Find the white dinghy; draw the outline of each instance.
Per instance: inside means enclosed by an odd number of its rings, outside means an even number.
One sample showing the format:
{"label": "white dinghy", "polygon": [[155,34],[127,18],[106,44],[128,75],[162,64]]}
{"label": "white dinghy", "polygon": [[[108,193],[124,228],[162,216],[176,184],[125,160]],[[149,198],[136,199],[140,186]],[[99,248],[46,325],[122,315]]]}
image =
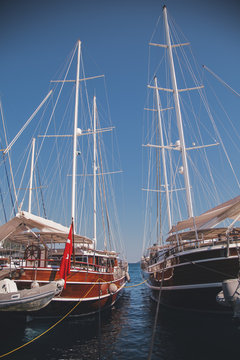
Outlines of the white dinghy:
{"label": "white dinghy", "polygon": [[5,279],[0,281],[0,311],[22,312],[37,311],[47,306],[54,297],[60,294],[63,288],[64,284],[64,280],[53,281],[45,285],[41,286],[36,282],[32,282],[32,287],[29,289],[18,290],[15,281],[9,279]]}

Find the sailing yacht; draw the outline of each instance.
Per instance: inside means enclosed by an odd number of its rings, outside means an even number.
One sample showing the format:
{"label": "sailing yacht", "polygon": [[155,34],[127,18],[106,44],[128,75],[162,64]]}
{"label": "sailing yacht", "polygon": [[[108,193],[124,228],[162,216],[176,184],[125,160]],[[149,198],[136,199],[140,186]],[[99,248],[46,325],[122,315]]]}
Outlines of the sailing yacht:
{"label": "sailing yacht", "polygon": [[[151,41],[150,46],[156,50],[159,61],[154,64],[154,73],[148,86],[153,105],[146,107],[148,130],[144,147],[148,151],[149,169],[147,175],[146,200],[146,209],[143,254],[141,262],[142,275],[151,291],[151,297],[160,304],[180,309],[213,312],[223,312],[228,309],[215,300],[222,287],[223,280],[238,278],[240,267],[240,252],[239,247],[240,229],[237,225],[240,218],[240,198],[238,185],[235,197],[219,202],[221,198],[216,191],[216,184],[212,181],[214,191],[210,190],[207,179],[223,179],[227,168],[218,175],[211,170],[211,161],[215,165],[220,162],[218,158],[222,147],[226,156],[226,149],[218,131],[214,132],[215,128],[215,120],[207,102],[205,90],[201,82],[193,72],[192,62],[187,58],[185,48],[189,48],[189,42],[179,42],[176,31],[170,29],[170,19],[165,5],[163,11],[165,35],[162,43]],[[167,75],[158,73],[167,62]],[[194,159],[195,154],[203,155],[205,161]],[[202,112],[193,111],[195,103]],[[205,124],[207,114],[210,119],[210,125]],[[204,142],[211,138],[215,141],[209,144]],[[200,135],[200,128],[205,130],[205,135]],[[191,130],[196,130],[197,136],[193,137]],[[189,70],[188,75],[183,77],[184,70]],[[197,180],[201,180],[201,187],[197,187]],[[204,106],[199,105],[199,99],[203,100]],[[207,210],[208,203],[212,204],[216,204]],[[230,182],[230,171],[227,178]],[[214,156],[215,149],[219,152]],[[205,211],[200,212],[201,206]]]}
{"label": "sailing yacht", "polygon": [[[57,158],[50,165],[50,170],[43,170],[40,175],[47,174],[54,191],[59,190],[57,183],[58,178],[67,180],[66,184],[59,188],[64,191],[53,195],[48,194],[49,206],[54,212],[56,218],[62,210],[65,215],[65,221],[71,224],[70,229],[57,222],[50,220],[46,217],[47,207],[42,198],[42,206],[43,216],[34,214],[32,199],[34,192],[33,180],[36,176],[37,163],[40,159],[40,150],[35,156],[35,138],[32,144],[31,176],[27,187],[29,191],[29,198],[28,211],[23,211],[22,206],[18,205],[18,211],[13,218],[0,227],[0,242],[13,246],[22,245],[17,258],[6,259],[5,255],[0,260],[3,268],[15,283],[19,290],[30,288],[37,283],[40,287],[50,282],[63,279],[65,283],[63,291],[46,306],[32,315],[60,315],[70,311],[72,315],[87,315],[113,305],[121,293],[129,277],[128,272],[128,265],[124,257],[120,257],[120,252],[113,249],[114,242],[117,238],[114,234],[114,226],[111,220],[112,210],[108,208],[110,199],[112,199],[112,188],[108,187],[106,179],[112,173],[105,168],[102,136],[104,132],[112,131],[113,127],[101,128],[98,112],[96,95],[93,96],[93,103],[91,107],[86,82],[102,76],[85,77],[82,57],[81,42],[78,41],[65,71],[63,79],[52,81],[53,87],[34,114],[39,111],[41,106],[47,101],[49,97],[56,93],[56,101],[50,111],[47,129],[51,131],[51,121],[57,118],[57,122],[52,127],[58,130],[58,134],[52,135],[46,130],[43,135],[39,134],[39,138],[43,140],[39,149],[45,153],[46,163],[53,154],[52,149],[49,143],[45,146],[45,142],[54,139],[57,150]],[[60,133],[63,127],[61,120],[60,113],[63,109],[60,105],[59,99],[64,87],[72,84],[73,88],[67,103],[67,110],[71,101],[75,110],[65,117],[72,121],[73,135]],[[69,72],[74,59],[77,67],[75,80],[69,79]],[[84,154],[87,156],[82,161],[81,173],[77,174],[77,164]],[[4,150],[6,155],[19,136]],[[72,170],[72,175],[62,173],[65,164],[67,171]],[[72,161],[65,160],[64,155],[71,153]],[[100,230],[98,218],[100,212],[103,229]],[[101,236],[103,240],[102,248],[98,249],[98,242]],[[79,101],[85,97],[86,104],[79,107]],[[33,118],[32,116],[20,132],[22,133]],[[83,195],[84,189],[88,196],[88,205]],[[81,235],[77,232],[78,227],[85,233]],[[79,111],[83,122],[79,124]],[[69,199],[71,193],[71,206],[67,203]],[[83,128],[89,119],[90,120],[85,130]],[[36,130],[40,132],[40,126],[35,126]],[[82,191],[81,196],[77,192],[77,188]],[[76,182],[81,179],[81,186]],[[64,144],[65,140],[69,141],[68,145]],[[32,314],[31,308],[26,311]],[[67,130],[71,125],[66,125]],[[90,184],[87,189],[88,179]],[[100,202],[99,208],[96,201]],[[39,203],[36,209],[40,209]],[[56,110],[60,107],[59,113]]]}

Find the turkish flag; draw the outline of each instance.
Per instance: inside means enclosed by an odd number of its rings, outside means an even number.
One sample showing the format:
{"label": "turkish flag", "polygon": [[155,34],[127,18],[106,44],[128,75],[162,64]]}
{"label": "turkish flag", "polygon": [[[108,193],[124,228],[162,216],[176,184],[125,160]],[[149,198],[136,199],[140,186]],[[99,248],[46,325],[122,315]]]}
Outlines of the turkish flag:
{"label": "turkish flag", "polygon": [[59,273],[61,278],[64,279],[65,283],[64,284],[64,288],[66,288],[66,280],[67,274],[68,276],[70,272],[71,258],[73,248],[72,241],[72,234],[73,222],[70,227],[70,229],[67,241],[65,247],[63,256],[61,261]]}

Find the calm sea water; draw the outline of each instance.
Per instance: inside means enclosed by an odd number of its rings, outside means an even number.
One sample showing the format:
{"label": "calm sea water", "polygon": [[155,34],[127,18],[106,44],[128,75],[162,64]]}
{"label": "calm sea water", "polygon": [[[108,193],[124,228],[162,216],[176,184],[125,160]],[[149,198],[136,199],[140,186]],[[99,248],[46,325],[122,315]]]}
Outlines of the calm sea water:
{"label": "calm sea water", "polygon": [[[9,359],[39,360],[45,359],[52,360],[69,359],[73,360],[82,359],[101,360],[112,359],[147,359],[152,335],[156,305],[150,298],[148,288],[144,285],[125,289],[123,295],[112,309],[101,314],[100,327],[98,315],[87,318],[68,318],[47,334],[26,347],[4,358]],[[240,352],[240,324],[235,323],[230,316],[215,316],[197,315],[193,313],[184,313],[160,308],[153,351],[151,359],[168,360],[187,360],[238,359]],[[19,321],[9,322],[1,322],[1,351],[0,355],[21,345],[37,336],[50,327],[57,319],[33,320],[26,324]],[[141,283],[141,278],[139,264],[130,264],[131,285]]]}

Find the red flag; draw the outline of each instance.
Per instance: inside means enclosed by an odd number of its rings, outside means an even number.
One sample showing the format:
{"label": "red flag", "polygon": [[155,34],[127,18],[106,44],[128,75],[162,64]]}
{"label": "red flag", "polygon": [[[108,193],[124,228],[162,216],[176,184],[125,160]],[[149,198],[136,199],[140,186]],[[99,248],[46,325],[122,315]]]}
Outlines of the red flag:
{"label": "red flag", "polygon": [[61,261],[59,273],[61,278],[65,280],[64,288],[66,288],[66,280],[67,274],[68,276],[70,272],[71,258],[73,248],[72,243],[72,234],[73,222],[70,227],[70,229],[67,241],[65,247],[63,256]]}

